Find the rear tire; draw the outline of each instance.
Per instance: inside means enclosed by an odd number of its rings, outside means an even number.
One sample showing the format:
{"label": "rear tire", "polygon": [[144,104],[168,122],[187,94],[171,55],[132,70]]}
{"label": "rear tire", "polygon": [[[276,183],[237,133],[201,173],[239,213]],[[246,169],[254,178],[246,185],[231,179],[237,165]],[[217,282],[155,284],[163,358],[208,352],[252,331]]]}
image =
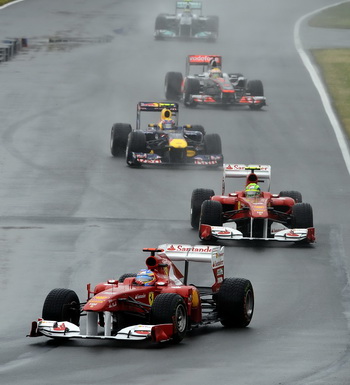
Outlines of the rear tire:
{"label": "rear tire", "polygon": [[80,316],[80,302],[78,297],[76,293],[72,290],[60,288],[57,288],[50,291],[45,300],[42,311],[42,317],[44,320],[59,321],[67,321],[79,326]]}
{"label": "rear tire", "polygon": [[302,201],[302,194],[300,192],[291,190],[292,191],[287,191],[287,190],[285,191],[281,191],[279,195],[281,197],[289,197],[293,199],[294,199],[295,203],[301,203]]}
{"label": "rear tire", "polygon": [[123,283],[126,278],[132,277],[136,277],[138,275],[135,273],[126,273],[122,275],[121,275],[118,280],[119,283]]}
{"label": "rear tire", "polygon": [[110,148],[112,156],[116,157],[119,156],[125,156],[126,147],[127,147],[128,136],[129,134],[132,130],[132,128],[130,124],[117,123],[112,126],[111,133],[110,144]]}
{"label": "rear tire", "polygon": [[173,340],[174,343],[178,343],[185,337],[187,330],[188,326],[188,322],[187,307],[183,299],[180,295],[172,293],[162,293],[155,298],[151,308],[150,317],[150,321],[152,325],[165,324],[173,324],[175,329],[174,331]]}
{"label": "rear tire", "polygon": [[201,125],[192,125],[190,129],[187,130],[192,131],[198,131],[202,133],[204,136],[205,134],[205,130],[203,126]]}
{"label": "rear tire", "polygon": [[181,88],[183,80],[183,75],[179,72],[169,72],[166,74],[165,81],[165,95],[167,100],[174,100],[178,101],[180,99],[181,95]]}
{"label": "rear tire", "polygon": [[254,310],[254,293],[252,285],[249,280],[240,278],[225,278],[216,297],[217,303],[217,308],[222,325],[229,328],[242,328],[248,326],[252,318]]}
{"label": "rear tire", "polygon": [[222,226],[222,205],[220,202],[211,200],[207,200],[202,203],[200,217],[200,225],[203,224],[214,226]]}
{"label": "rear tire", "polygon": [[306,228],[313,227],[313,211],[311,205],[307,203],[297,203],[293,206],[292,210],[293,218],[292,216],[291,227],[294,228]]}
{"label": "rear tire", "polygon": [[215,194],[213,190],[209,189],[198,188],[198,189],[193,190],[191,198],[191,224],[192,228],[197,229],[199,228],[199,223],[202,203],[207,200],[210,200],[210,196],[211,198]]}

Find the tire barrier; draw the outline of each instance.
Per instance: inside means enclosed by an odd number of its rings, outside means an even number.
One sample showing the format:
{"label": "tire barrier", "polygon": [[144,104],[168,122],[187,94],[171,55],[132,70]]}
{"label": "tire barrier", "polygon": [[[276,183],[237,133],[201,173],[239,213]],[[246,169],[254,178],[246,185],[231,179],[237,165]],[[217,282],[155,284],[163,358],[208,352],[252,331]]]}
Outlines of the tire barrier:
{"label": "tire barrier", "polygon": [[10,61],[22,48],[27,47],[27,39],[23,38],[6,38],[1,41],[0,42],[0,63]]}

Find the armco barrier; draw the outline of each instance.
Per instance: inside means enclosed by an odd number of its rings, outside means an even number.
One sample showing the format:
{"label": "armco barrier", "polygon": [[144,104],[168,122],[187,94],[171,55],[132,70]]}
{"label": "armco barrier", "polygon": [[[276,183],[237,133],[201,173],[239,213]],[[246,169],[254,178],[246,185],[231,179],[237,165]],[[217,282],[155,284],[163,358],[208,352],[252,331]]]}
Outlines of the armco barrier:
{"label": "armco barrier", "polygon": [[27,39],[23,38],[4,38],[0,43],[0,63],[8,61],[14,57],[22,48],[23,47],[27,47]]}

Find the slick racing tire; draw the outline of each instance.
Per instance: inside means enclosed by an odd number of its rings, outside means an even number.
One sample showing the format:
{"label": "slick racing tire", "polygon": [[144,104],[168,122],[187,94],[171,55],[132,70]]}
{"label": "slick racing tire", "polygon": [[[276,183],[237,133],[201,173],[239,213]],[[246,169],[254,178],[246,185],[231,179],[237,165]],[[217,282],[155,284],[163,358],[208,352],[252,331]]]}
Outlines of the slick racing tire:
{"label": "slick racing tire", "polygon": [[191,100],[191,96],[194,95],[198,95],[200,92],[200,83],[198,79],[194,78],[187,78],[185,79],[184,88],[184,105],[188,107],[194,107],[198,104]]}
{"label": "slick racing tire", "polygon": [[127,158],[126,160],[128,165],[133,166],[140,166],[139,162],[135,161],[131,158],[131,154],[132,152],[139,153],[145,153],[147,152],[146,141],[146,137],[144,132],[140,131],[132,131],[129,135],[127,144],[126,153]]}
{"label": "slick racing tire", "polygon": [[204,138],[204,145],[205,153],[208,155],[221,155],[222,153],[222,147],[221,138],[218,134],[212,133],[214,134],[207,134]]}
{"label": "slick racing tire", "polygon": [[165,77],[165,96],[167,100],[173,100],[177,101],[180,99],[181,95],[181,88],[183,80],[183,75],[179,72],[168,72]]}
{"label": "slick racing tire", "polygon": [[292,191],[281,191],[279,195],[281,197],[289,197],[293,199],[294,199],[295,203],[301,203],[302,201],[302,194],[300,192],[291,190]]}
{"label": "slick racing tire", "polygon": [[254,293],[252,285],[249,280],[240,278],[225,278],[216,296],[217,309],[221,324],[226,327],[231,328],[242,328],[248,326],[252,318],[254,310]]}
{"label": "slick racing tire", "polygon": [[121,275],[118,280],[118,282],[123,283],[126,278],[135,277],[138,275],[135,273],[126,273],[122,275]]}
{"label": "slick racing tire", "polygon": [[202,203],[205,201],[211,199],[209,198],[215,195],[215,194],[213,190],[209,189],[198,188],[198,189],[193,190],[191,198],[191,217],[190,217],[192,229],[193,228],[198,230],[200,217]]}
{"label": "slick racing tire", "polygon": [[110,148],[112,156],[116,157],[119,156],[125,156],[125,154],[128,138],[129,133],[133,130],[130,124],[117,123],[112,126],[111,133],[110,144]]}
{"label": "slick racing tire", "polygon": [[208,16],[208,19],[206,23],[206,27],[205,29],[209,32],[216,33],[216,36],[218,36],[219,28],[219,17],[217,16]]}
{"label": "slick racing tire", "polygon": [[154,301],[151,308],[150,317],[150,322],[152,325],[165,324],[174,324],[175,329],[172,341],[175,343],[179,343],[185,336],[187,331],[188,326],[188,322],[187,307],[183,299],[180,295],[173,293],[162,293],[155,297]]}
{"label": "slick racing tire", "polygon": [[313,211],[311,205],[307,203],[296,203],[293,207],[292,209],[292,213],[291,228],[306,228],[313,227]]}
{"label": "slick racing tire", "polygon": [[[247,82],[247,93],[251,95],[252,96],[264,96],[264,91],[262,82],[259,80],[251,80]],[[249,105],[250,109],[257,110],[261,109],[263,106],[263,104],[261,103],[259,104],[255,104]]]}
{"label": "slick racing tire", "polygon": [[201,208],[200,219],[200,225],[203,224],[214,226],[222,226],[222,205],[220,202],[211,200],[205,200],[202,204]]}
{"label": "slick racing tire", "polygon": [[166,16],[166,14],[159,14],[156,19],[155,22],[155,30],[164,30],[168,29],[168,22]]}
{"label": "slick racing tire", "polygon": [[59,321],[67,321],[79,326],[80,316],[80,302],[78,297],[76,293],[72,290],[60,288],[57,288],[52,290],[47,296],[44,303],[42,311],[42,317],[44,320]]}

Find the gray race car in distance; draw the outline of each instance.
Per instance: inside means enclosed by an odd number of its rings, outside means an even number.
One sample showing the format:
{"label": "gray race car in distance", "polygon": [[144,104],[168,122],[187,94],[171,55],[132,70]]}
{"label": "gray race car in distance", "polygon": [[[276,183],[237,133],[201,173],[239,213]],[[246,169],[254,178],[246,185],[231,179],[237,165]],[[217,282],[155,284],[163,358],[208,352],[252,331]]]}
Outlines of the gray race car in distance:
{"label": "gray race car in distance", "polygon": [[155,38],[159,40],[162,39],[172,39],[176,38],[185,39],[199,39],[211,41],[215,41],[218,37],[219,21],[218,16],[202,16],[202,3],[199,1],[187,1],[177,1],[176,4],[175,14],[159,14],[156,19],[155,24]]}

